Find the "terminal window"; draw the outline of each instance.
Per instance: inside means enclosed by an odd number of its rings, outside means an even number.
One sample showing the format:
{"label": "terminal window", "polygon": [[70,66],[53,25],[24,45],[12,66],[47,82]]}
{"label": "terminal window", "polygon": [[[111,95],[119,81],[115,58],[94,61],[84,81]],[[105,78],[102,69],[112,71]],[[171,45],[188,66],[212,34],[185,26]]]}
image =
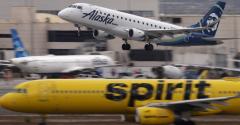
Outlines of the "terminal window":
{"label": "terminal window", "polygon": [[90,40],[96,40],[94,39],[92,33],[93,35],[92,31],[81,31],[80,33],[81,37],[78,36],[78,32],[76,31],[54,31],[50,30],[52,31],[48,31],[48,41],[51,42],[86,42]]}
{"label": "terminal window", "polygon": [[172,50],[155,50],[151,51],[139,50],[131,50],[129,54],[130,59],[133,61],[172,61],[173,56],[172,55]]}

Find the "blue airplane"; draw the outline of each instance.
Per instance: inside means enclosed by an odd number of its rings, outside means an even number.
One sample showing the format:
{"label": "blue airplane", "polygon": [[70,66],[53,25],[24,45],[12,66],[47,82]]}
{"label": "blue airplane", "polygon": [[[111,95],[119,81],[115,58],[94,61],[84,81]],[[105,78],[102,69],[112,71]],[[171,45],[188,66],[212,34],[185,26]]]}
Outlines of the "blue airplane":
{"label": "blue airplane", "polygon": [[155,42],[157,45],[166,46],[178,46],[182,47],[187,46],[202,46],[207,45],[205,46],[214,45],[218,45],[223,43],[223,40],[239,39],[237,38],[215,38],[216,33],[220,22],[220,19],[222,15],[225,8],[225,2],[220,1],[216,3],[208,12],[198,23],[191,26],[189,26],[193,28],[198,27],[206,27],[209,25],[214,24],[208,28],[201,31],[198,31],[190,33],[186,32],[186,34],[179,35],[171,38],[161,39],[160,39]]}

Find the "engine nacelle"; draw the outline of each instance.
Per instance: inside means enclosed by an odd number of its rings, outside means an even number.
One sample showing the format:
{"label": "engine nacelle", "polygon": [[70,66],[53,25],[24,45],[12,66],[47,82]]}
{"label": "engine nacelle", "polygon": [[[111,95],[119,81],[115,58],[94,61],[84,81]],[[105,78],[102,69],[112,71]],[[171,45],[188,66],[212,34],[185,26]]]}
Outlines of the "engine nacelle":
{"label": "engine nacelle", "polygon": [[98,40],[106,40],[112,39],[116,38],[112,35],[100,30],[94,30],[93,33],[93,37]]}
{"label": "engine nacelle", "polygon": [[158,77],[156,78],[165,78],[174,79],[178,79],[183,78],[184,74],[183,74],[182,70],[177,67],[169,65],[165,65],[167,66],[155,67],[152,69],[154,74]]}
{"label": "engine nacelle", "polygon": [[161,108],[147,107],[140,107],[142,108],[137,108],[135,120],[142,125],[168,125],[172,124],[175,120],[175,116],[174,112],[168,109]]}
{"label": "engine nacelle", "polygon": [[134,28],[130,29],[129,28],[129,32],[128,35],[130,39],[140,41],[145,41],[146,40],[146,36],[144,31]]}

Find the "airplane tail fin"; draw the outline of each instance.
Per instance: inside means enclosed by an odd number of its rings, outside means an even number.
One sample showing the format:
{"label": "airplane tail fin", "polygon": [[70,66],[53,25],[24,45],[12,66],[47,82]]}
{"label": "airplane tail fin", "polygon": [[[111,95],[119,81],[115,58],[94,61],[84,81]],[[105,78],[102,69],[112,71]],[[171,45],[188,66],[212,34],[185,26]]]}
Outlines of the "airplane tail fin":
{"label": "airplane tail fin", "polygon": [[207,70],[203,70],[198,77],[198,79],[207,79],[208,77],[208,75],[209,71]]}
{"label": "airplane tail fin", "polygon": [[12,40],[13,46],[15,53],[15,58],[24,57],[29,56],[26,50],[25,49],[23,44],[20,38],[16,29],[11,29],[10,32],[11,30]]}
{"label": "airplane tail fin", "polygon": [[217,21],[214,25],[210,26],[210,28],[200,31],[198,32],[200,33],[204,35],[202,36],[209,37],[214,37],[217,31],[220,21],[219,21],[222,15],[225,8],[225,5],[226,3],[222,1],[218,1],[208,12],[198,23],[191,26],[192,27],[205,27],[212,24],[216,21]]}

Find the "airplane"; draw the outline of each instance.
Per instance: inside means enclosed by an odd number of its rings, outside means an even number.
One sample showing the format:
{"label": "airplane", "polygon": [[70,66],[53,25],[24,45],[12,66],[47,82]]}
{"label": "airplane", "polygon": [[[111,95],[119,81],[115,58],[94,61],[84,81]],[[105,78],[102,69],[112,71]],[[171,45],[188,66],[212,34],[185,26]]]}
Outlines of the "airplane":
{"label": "airplane", "polygon": [[[4,108],[15,112],[36,113],[41,115],[52,114],[116,114],[133,115],[136,121],[142,125],[168,125],[172,124],[177,125],[197,125],[191,119],[192,116],[196,116],[220,114],[239,115],[240,111],[239,107],[240,101],[240,83],[239,78],[229,78],[231,79],[216,80],[200,79],[196,80],[182,79],[51,79],[37,80],[25,82],[18,85],[10,92],[4,95],[0,99],[0,105]],[[46,123],[44,116],[40,125],[45,125]]]}
{"label": "airplane", "polygon": [[183,67],[188,69],[184,70],[186,71],[181,71],[185,73],[184,75],[186,79],[196,79],[196,78],[200,79],[204,78],[205,79],[221,79],[227,77],[239,77],[240,69],[238,68],[231,68],[227,67],[213,66],[202,65],[192,64],[172,64],[172,66],[179,68]]}
{"label": "airplane", "polygon": [[[139,41],[146,42],[144,49],[150,51],[154,49],[153,45],[150,43],[156,43],[157,45],[172,46],[190,46],[211,45],[215,45],[222,44],[221,40],[225,40],[238,39],[236,38],[214,38],[218,28],[223,11],[225,7],[225,2],[221,1],[218,1],[199,22],[189,27],[184,27],[164,22],[146,18],[106,8],[98,6],[85,3],[77,3],[73,4],[62,10],[58,14],[59,17],[74,24],[78,29],[79,34],[80,32],[80,26],[82,25],[93,29],[93,36],[97,39],[112,39],[117,36],[123,39],[125,43],[121,45],[123,50],[130,50],[132,46],[128,43],[128,39],[133,40]],[[170,39],[164,39],[164,37],[170,37]]]}
{"label": "airplane", "polygon": [[12,39],[13,45],[15,52],[15,58],[9,60],[10,64],[15,66],[25,73],[29,73],[38,74],[45,76],[52,76],[52,75],[56,76],[60,76],[66,74],[70,74],[76,72],[78,72],[84,70],[89,70],[101,67],[110,66],[115,66],[117,65],[113,59],[107,56],[103,55],[77,55],[57,56],[53,55],[37,56],[30,56],[27,52],[16,30],[17,29],[11,29]]}

